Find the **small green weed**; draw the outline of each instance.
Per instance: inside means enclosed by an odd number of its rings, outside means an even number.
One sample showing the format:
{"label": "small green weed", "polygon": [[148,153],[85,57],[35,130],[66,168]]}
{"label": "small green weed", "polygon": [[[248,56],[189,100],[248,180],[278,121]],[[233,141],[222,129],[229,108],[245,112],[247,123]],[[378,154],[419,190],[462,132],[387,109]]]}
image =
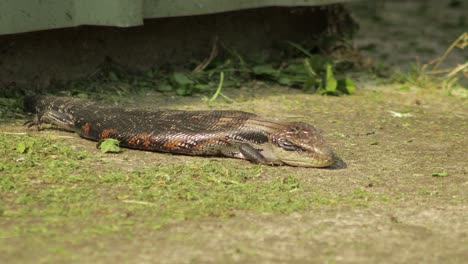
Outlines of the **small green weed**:
{"label": "small green weed", "polygon": [[280,63],[276,62],[266,62],[262,57],[257,61],[248,62],[238,54],[226,48],[230,55],[229,59],[221,60],[217,60],[212,55],[209,60],[205,60],[202,67],[197,66],[196,70],[190,73],[175,72],[169,80],[170,81],[166,81],[164,87],[173,87],[169,90],[175,90],[178,95],[190,95],[196,92],[203,92],[210,91],[218,82],[217,88],[211,99],[206,100],[209,105],[213,103],[219,95],[229,102],[231,100],[220,92],[221,87],[239,87],[241,84],[253,79],[276,83],[283,85],[301,89],[305,92],[332,95],[353,94],[355,91],[355,84],[350,78],[335,79],[334,61],[324,56],[310,53],[304,48],[297,44],[289,42],[289,44],[302,53],[307,58],[294,58],[286,59]]}
{"label": "small green weed", "polygon": [[100,149],[102,153],[118,153],[122,152],[121,148],[119,146],[119,141],[115,139],[109,138],[107,138],[102,140],[97,143],[96,147]]}
{"label": "small green weed", "polygon": [[401,81],[407,85],[411,85],[423,88],[434,89],[442,89],[450,95],[457,95],[463,97],[468,97],[467,88],[462,86],[460,83],[460,78],[466,78],[468,75],[468,62],[456,66],[451,68],[443,69],[439,69],[440,66],[455,48],[464,49],[468,44],[468,32],[465,32],[455,40],[445,52],[442,56],[426,64],[421,65],[420,63],[411,66],[408,73],[398,77]]}
{"label": "small green weed", "polygon": [[442,172],[433,172],[432,175],[434,177],[446,177],[450,175],[446,172],[444,171]]}

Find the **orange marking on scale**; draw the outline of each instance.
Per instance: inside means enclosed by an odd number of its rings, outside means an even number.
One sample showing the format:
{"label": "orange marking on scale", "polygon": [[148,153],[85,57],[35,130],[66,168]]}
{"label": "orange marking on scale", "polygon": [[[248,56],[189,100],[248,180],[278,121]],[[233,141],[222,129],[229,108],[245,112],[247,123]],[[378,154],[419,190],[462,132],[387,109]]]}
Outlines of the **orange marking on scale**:
{"label": "orange marking on scale", "polygon": [[185,141],[175,140],[170,140],[166,142],[165,142],[163,146],[165,148],[169,150],[174,150],[179,148],[179,146]]}
{"label": "orange marking on scale", "polygon": [[110,129],[106,129],[101,132],[99,136],[101,136],[99,137],[103,139],[105,138],[109,138],[110,135],[115,134],[116,130],[115,132],[115,129],[111,128]]}
{"label": "orange marking on scale", "polygon": [[91,129],[91,125],[90,123],[86,123],[81,127],[83,128],[81,128],[83,132],[85,135],[89,135],[90,129]]}
{"label": "orange marking on scale", "polygon": [[127,140],[128,144],[135,146],[142,145],[146,147],[152,146],[151,145],[152,143],[151,138],[151,134],[147,132],[145,132],[131,137]]}

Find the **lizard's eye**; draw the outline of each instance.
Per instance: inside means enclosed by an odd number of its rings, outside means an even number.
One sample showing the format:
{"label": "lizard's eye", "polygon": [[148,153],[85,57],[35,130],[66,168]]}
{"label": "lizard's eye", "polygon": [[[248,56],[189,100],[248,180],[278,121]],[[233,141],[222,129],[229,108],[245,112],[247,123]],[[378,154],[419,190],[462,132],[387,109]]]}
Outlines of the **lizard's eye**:
{"label": "lizard's eye", "polygon": [[291,142],[288,140],[279,140],[278,143],[279,146],[284,149],[288,151],[293,151],[297,149],[296,145]]}

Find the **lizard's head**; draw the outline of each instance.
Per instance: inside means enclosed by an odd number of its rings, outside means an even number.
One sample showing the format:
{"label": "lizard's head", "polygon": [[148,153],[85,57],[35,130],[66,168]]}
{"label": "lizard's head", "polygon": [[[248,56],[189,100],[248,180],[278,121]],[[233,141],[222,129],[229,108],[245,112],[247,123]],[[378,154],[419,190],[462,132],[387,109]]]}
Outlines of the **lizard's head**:
{"label": "lizard's head", "polygon": [[335,157],[331,149],[317,130],[311,125],[301,122],[293,122],[287,124],[283,130],[273,134],[271,138],[273,147],[273,151],[279,160],[288,165],[306,167],[325,167],[334,163]]}

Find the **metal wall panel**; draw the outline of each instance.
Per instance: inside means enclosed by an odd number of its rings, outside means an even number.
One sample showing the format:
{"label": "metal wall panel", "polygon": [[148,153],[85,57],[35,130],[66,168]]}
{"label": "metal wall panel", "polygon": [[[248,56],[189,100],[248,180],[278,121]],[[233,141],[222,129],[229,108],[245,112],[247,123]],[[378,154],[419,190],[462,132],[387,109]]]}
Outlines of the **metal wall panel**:
{"label": "metal wall panel", "polygon": [[96,25],[126,27],[142,25],[143,19],[207,14],[253,8],[273,6],[307,6],[322,5],[352,1],[354,0],[230,0],[195,0],[191,1],[185,0],[0,0],[0,34],[8,34],[85,25]]}

